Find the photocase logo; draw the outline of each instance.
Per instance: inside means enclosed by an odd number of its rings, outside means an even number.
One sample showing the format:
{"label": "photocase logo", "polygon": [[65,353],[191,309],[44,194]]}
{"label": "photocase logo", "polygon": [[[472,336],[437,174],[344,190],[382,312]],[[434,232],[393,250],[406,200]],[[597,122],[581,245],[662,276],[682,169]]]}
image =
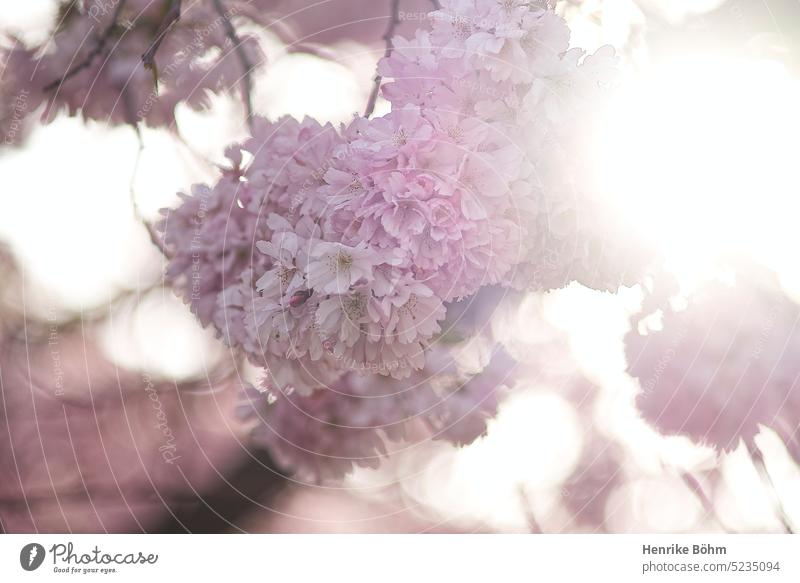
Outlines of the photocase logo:
{"label": "photocase logo", "polygon": [[33,571],[40,567],[44,560],[46,552],[43,546],[37,543],[29,543],[23,547],[20,553],[20,563],[23,569],[27,571]]}

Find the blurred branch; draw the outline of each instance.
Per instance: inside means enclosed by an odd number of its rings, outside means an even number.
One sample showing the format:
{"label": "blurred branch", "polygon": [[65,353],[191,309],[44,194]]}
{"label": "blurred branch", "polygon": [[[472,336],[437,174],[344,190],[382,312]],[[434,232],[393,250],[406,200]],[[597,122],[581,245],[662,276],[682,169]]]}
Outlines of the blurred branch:
{"label": "blurred branch", "polygon": [[156,37],[151,45],[148,49],[142,56],[143,63],[146,69],[153,71],[154,79],[157,85],[158,74],[155,59],[156,54],[160,46],[170,29],[180,20],[181,12],[181,0],[170,0],[169,6],[156,32]]}
{"label": "blurred branch", "polygon": [[757,471],[763,483],[768,486],[775,508],[776,514],[788,534],[796,534],[784,507],[772,477],[767,467],[761,451],[758,447],[748,442],[748,449]]}
{"label": "blurred branch", "polygon": [[431,0],[431,2],[435,10],[441,10],[441,3],[438,1],[440,0]]}
{"label": "blurred branch", "polygon": [[89,66],[94,59],[104,52],[112,33],[117,26],[117,21],[127,0],[119,0],[116,6],[109,25],[97,40],[95,45],[86,57],[79,63],[67,71],[64,76],[48,84],[44,87],[44,91],[48,92],[59,87],[66,81]]}
{"label": "blurred branch", "polygon": [[518,486],[517,490],[521,507],[523,511],[530,534],[542,534],[543,530],[535,517],[531,500],[524,484],[520,483]]}
{"label": "blurred branch", "polygon": [[[389,23],[386,31],[383,37],[386,46],[383,58],[390,58],[393,48],[392,40],[395,30],[399,23],[399,0],[391,0],[391,11]],[[370,117],[374,110],[376,103],[382,79],[381,75],[376,73],[364,115],[366,117]]]}
{"label": "blurred branch", "polygon": [[135,297],[137,301],[143,296],[163,288],[161,281],[137,288],[127,288],[119,290],[115,295],[102,305],[84,310],[66,312],[67,318],[56,321],[47,321],[42,329],[38,329],[36,320],[29,315],[20,314],[28,324],[23,339],[26,343],[34,343],[38,341],[45,341],[53,325],[58,328],[59,333],[70,333],[80,328],[82,333],[86,333],[84,329],[87,325],[95,324],[103,321],[111,310]]}
{"label": "blurred branch", "polygon": [[706,517],[712,517],[726,533],[732,533],[733,531],[727,527],[718,514],[714,505],[710,498],[708,497],[699,481],[690,472],[682,472],[681,477],[683,482],[692,492],[697,498],[706,514]]}
{"label": "blurred branch", "polygon": [[252,120],[253,116],[252,97],[252,86],[251,71],[253,67],[245,51],[244,46],[235,28],[226,13],[221,0],[213,0],[214,7],[221,19],[228,38],[232,43],[243,70],[242,79],[243,86],[242,90],[244,103],[246,111],[248,128],[252,131]]}

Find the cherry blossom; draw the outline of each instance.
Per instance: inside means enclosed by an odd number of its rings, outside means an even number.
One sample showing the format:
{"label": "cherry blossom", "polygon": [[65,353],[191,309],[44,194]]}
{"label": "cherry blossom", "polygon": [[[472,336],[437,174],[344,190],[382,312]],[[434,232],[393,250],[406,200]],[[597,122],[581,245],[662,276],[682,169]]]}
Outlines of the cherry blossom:
{"label": "cherry blossom", "polygon": [[65,2],[51,38],[40,47],[26,47],[19,41],[5,51],[4,59],[14,63],[13,74],[33,99],[28,114],[44,104],[44,119],[51,120],[63,110],[69,115],[116,124],[135,124],[142,122],[150,126],[168,126],[174,123],[175,108],[183,102],[195,110],[208,107],[210,94],[238,90],[249,104],[249,88],[243,85],[249,77],[250,69],[265,61],[255,36],[236,33],[232,23],[254,22],[253,3],[240,0],[199,0],[191,2],[140,0],[85,0],[79,3]]}
{"label": "cherry blossom", "polygon": [[634,331],[627,336],[626,345],[630,373],[639,379],[642,390],[637,399],[637,406],[645,418],[666,434],[684,434],[698,442],[710,444],[722,451],[730,451],[743,442],[752,448],[761,426],[770,427],[783,439],[791,454],[800,462],[800,391],[797,386],[800,373],[795,356],[800,348],[800,337],[796,329],[800,312],[800,307],[783,293],[774,278],[768,273],[745,271],[739,273],[734,283],[711,282],[690,295],[686,309],[664,308],[662,330],[642,335]]}
{"label": "cherry blossom", "polygon": [[[339,129],[310,120],[253,118],[251,136],[225,151],[231,163],[214,186],[202,185],[160,224],[170,259],[167,275],[205,324],[211,323],[230,346],[240,349],[252,363],[265,369],[264,389],[275,402],[265,409],[268,423],[255,431],[288,468],[308,470],[309,477],[340,476],[355,464],[373,466],[385,452],[385,438],[401,436],[403,422],[420,417],[433,436],[463,445],[481,436],[499,404],[497,391],[511,365],[499,366],[499,357],[483,373],[466,372],[456,355],[462,346],[443,341],[453,329],[447,312],[467,316],[458,299],[469,303],[485,289],[554,289],[575,281],[608,291],[639,280],[647,261],[626,262],[630,240],[624,228],[599,211],[604,207],[580,181],[582,158],[576,133],[614,64],[613,52],[606,49],[586,58],[580,50],[567,50],[568,28],[553,12],[527,3],[453,0],[431,15],[431,30],[419,29],[413,42],[395,38],[396,49],[379,63],[377,72],[389,78],[383,89],[393,108],[382,117],[356,117]],[[198,236],[195,219],[203,197],[210,197]]]}

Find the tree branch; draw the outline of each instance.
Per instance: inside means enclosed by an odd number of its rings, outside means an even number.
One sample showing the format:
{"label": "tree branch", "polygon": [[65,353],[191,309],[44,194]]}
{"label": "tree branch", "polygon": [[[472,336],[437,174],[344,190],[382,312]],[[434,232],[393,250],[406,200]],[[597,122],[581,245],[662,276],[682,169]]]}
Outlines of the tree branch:
{"label": "tree branch", "polygon": [[733,533],[719,516],[712,501],[708,496],[700,483],[695,476],[688,472],[681,472],[681,478],[684,483],[699,501],[707,517],[713,518],[726,533]]}
{"label": "tree branch", "polygon": [[[386,46],[383,58],[390,58],[393,48],[392,40],[395,30],[399,23],[399,0],[391,0],[391,13],[389,23],[386,31],[383,37]],[[366,117],[370,117],[374,110],[376,103],[382,79],[381,75],[376,73],[364,115]]]}
{"label": "tree branch", "polygon": [[116,6],[110,23],[97,40],[96,44],[84,59],[79,63],[67,71],[62,77],[51,82],[44,87],[44,92],[49,92],[59,87],[66,81],[89,66],[95,58],[102,54],[105,49],[113,31],[117,26],[117,21],[127,0],[119,0]]}
{"label": "tree branch", "polygon": [[153,73],[156,83],[158,77],[157,66],[155,60],[156,54],[160,46],[170,29],[180,20],[181,12],[181,0],[170,0],[170,4],[167,11],[162,20],[156,33],[156,37],[151,45],[142,56],[142,61],[146,69],[153,71]]}
{"label": "tree branch", "polygon": [[244,103],[246,111],[248,128],[252,131],[253,106],[252,105],[252,86],[251,71],[253,67],[245,51],[244,46],[235,28],[226,13],[221,0],[213,0],[214,7],[222,20],[225,31],[228,38],[232,43],[243,70],[242,79],[243,88],[242,89]]}
{"label": "tree branch", "polygon": [[138,172],[139,166],[144,148],[144,144],[138,126],[134,125],[138,140],[138,146],[133,169],[129,183],[129,194],[135,219],[142,224],[147,231],[152,244],[167,258],[170,259],[170,254],[167,249],[162,238],[158,234],[153,224],[141,215],[135,192],[135,183]]}
{"label": "tree branch", "polygon": [[517,485],[517,492],[519,499],[529,530],[530,534],[543,534],[543,529],[536,519],[530,497],[523,483]]}
{"label": "tree branch", "polygon": [[749,443],[747,445],[752,460],[761,480],[768,488],[775,510],[776,514],[787,534],[796,534],[793,526],[784,506],[771,474],[766,464],[761,450],[755,444]]}

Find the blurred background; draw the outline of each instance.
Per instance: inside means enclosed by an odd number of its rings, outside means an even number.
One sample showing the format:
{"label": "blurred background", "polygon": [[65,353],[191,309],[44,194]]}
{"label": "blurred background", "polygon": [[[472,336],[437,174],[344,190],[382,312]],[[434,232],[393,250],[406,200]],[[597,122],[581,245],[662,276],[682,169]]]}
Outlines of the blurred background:
{"label": "blurred background", "polygon": [[[0,526],[6,532],[782,532],[787,521],[800,525],[800,470],[775,434],[766,429],[758,436],[773,482],[764,481],[745,450],[720,455],[685,438],[661,436],[640,418],[633,403],[639,384],[627,374],[622,340],[644,296],[638,287],[607,295],[575,285],[543,296],[532,294],[492,324],[503,329],[510,350],[525,364],[524,373],[482,440],[462,449],[424,440],[407,444],[375,470],[358,470],[341,484],[321,486],[296,482],[276,468],[268,452],[252,447],[233,410],[241,380],[237,360],[161,282],[164,261],[137,215],[154,220],[159,208],[176,206],[178,191],[214,177],[226,145],[247,135],[241,102],[233,96],[214,96],[209,111],[177,110],[178,131],[134,130],[62,116],[47,124],[33,124],[15,147],[0,147]],[[572,45],[592,50],[612,43],[623,57],[623,76],[603,125],[586,138],[596,144],[598,185],[621,199],[662,250],[672,273],[685,282],[704,274],[713,256],[741,247],[778,273],[786,294],[800,299],[800,268],[791,251],[799,247],[797,157],[800,128],[800,5],[794,0],[565,0],[556,5],[573,30]],[[312,115],[321,121],[342,122],[365,108],[390,9],[388,0],[274,1],[274,16],[283,26],[259,31],[269,63],[253,79],[253,109],[267,117]],[[55,0],[0,0],[0,33],[35,42],[47,37],[59,10]],[[402,11],[428,11],[430,2],[401,0]],[[404,20],[398,32],[405,35],[419,23]]]}

